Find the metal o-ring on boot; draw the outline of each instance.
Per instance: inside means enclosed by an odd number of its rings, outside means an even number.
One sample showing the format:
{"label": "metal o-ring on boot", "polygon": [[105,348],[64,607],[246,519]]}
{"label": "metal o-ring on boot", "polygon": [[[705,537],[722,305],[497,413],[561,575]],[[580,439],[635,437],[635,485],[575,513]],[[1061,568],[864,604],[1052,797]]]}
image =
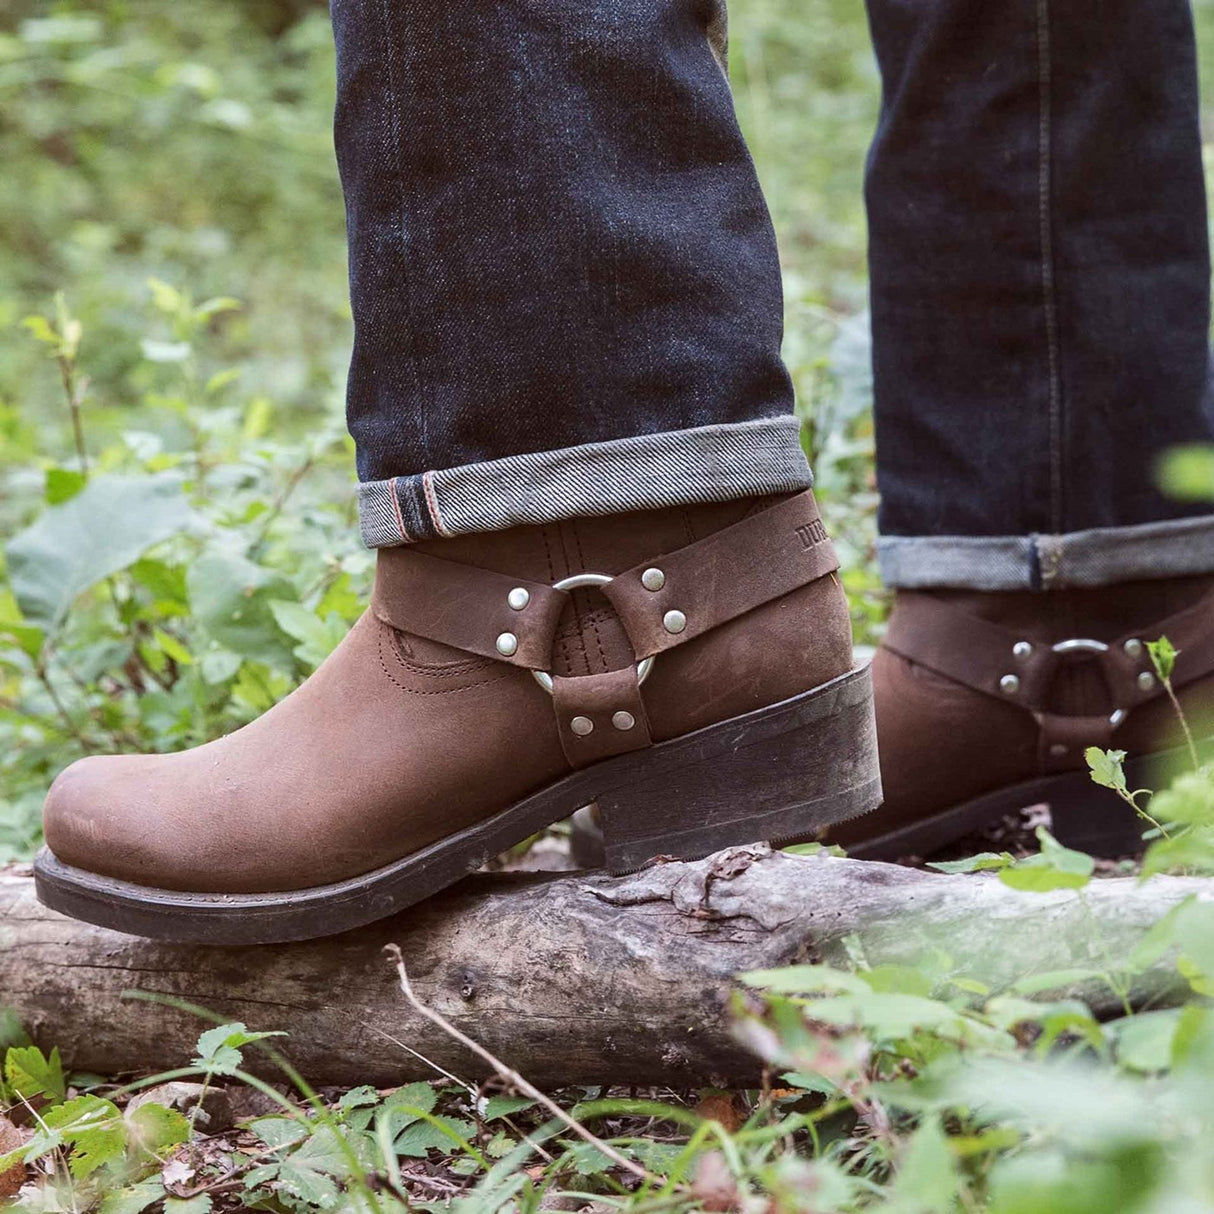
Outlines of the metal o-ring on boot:
{"label": "metal o-ring on boot", "polygon": [[[601,587],[609,584],[615,580],[613,576],[592,572],[587,572],[570,576],[553,584],[552,589],[562,591],[588,587]],[[637,685],[643,684],[651,671],[655,660],[653,655],[639,661],[637,665]],[[536,681],[551,695],[553,691],[553,682],[551,673],[547,671],[532,670],[532,674]]]}

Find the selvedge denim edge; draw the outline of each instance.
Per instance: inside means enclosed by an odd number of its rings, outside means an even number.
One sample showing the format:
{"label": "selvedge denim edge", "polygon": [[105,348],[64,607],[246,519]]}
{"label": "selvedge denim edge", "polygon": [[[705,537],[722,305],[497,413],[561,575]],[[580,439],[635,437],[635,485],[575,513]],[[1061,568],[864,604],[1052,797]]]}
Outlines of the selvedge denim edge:
{"label": "selvedge denim edge", "polygon": [[1077,531],[1058,535],[881,537],[877,543],[878,566],[886,586],[900,589],[1047,590],[1105,586],[1130,581],[1214,573],[1214,518],[1213,514],[1137,525]]}
{"label": "selvedge denim edge", "polygon": [[801,446],[797,418],[789,416],[636,436],[361,483],[359,487],[360,531],[367,547],[388,547],[434,538],[554,522],[576,516],[600,515],[803,490],[812,486],[812,475]]}

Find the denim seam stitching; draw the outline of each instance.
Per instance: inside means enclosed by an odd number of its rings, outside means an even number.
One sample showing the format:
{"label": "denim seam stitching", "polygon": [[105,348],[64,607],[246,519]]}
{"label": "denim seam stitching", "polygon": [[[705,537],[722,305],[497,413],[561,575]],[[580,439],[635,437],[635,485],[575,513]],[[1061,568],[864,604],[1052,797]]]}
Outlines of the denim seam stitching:
{"label": "denim seam stitching", "polygon": [[404,523],[399,494],[399,477],[392,477],[389,492],[392,502],[396,519],[402,538],[406,543],[410,543],[410,535]]}
{"label": "denim seam stitching", "polygon": [[[391,76],[391,84],[385,99],[390,108],[393,137],[392,142],[395,160],[398,213],[397,232],[402,245],[402,254],[407,251],[409,243],[405,225],[407,210],[404,188],[406,176],[402,153],[404,145],[402,115],[397,99],[405,95],[402,82],[399,78],[397,67],[405,59],[392,22],[390,0],[381,0],[380,8],[388,50],[384,58]],[[415,415],[419,428],[420,446],[429,461],[425,398],[414,360],[405,360],[412,373],[414,385],[412,396],[416,403]],[[404,274],[397,284],[398,289],[406,295],[409,291],[409,276]]]}
{"label": "denim seam stitching", "polygon": [[443,523],[436,497],[434,486],[434,476],[433,471],[426,471],[422,477],[422,484],[426,503],[434,528],[441,537],[448,538],[453,534]]}
{"label": "denim seam stitching", "polygon": [[[1048,366],[1049,490],[1050,530],[1063,533],[1063,397],[1060,373],[1060,353],[1052,208],[1052,83],[1050,21],[1051,17],[1050,0],[1037,0],[1038,99],[1039,103],[1039,234],[1041,249],[1041,277]],[[1047,580],[1051,574],[1043,570]]]}

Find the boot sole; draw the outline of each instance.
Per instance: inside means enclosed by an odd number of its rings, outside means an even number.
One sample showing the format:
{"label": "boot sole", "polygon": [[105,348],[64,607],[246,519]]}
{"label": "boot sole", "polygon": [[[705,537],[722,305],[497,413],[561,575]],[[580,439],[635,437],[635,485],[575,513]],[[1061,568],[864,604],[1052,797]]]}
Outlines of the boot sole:
{"label": "boot sole", "polygon": [[[1006,816],[1043,803],[1051,809],[1052,833],[1064,845],[1100,858],[1112,859],[1140,854],[1148,824],[1111,790],[1095,784],[1087,771],[1076,771],[1037,778],[996,790],[914,824],[849,847],[848,854],[858,859],[893,860],[928,856],[968,835],[996,825]],[[1129,789],[1160,789],[1179,771],[1191,769],[1191,758],[1186,748],[1175,748],[1125,762],[1125,770]],[[1200,756],[1207,760],[1214,753],[1214,738],[1198,742]]]}
{"label": "boot sole", "polygon": [[782,841],[811,834],[874,809],[881,801],[871,677],[867,664],[789,700],[578,771],[485,820],[368,874],[304,890],[249,894],[198,893],[156,889],[95,874],[63,863],[45,846],[33,863],[37,895],[44,905],[95,925],[154,939],[223,945],[280,943],[337,934],[388,917],[444,889],[482,866],[486,861],[587,804],[599,805],[607,866],[618,873],[638,869],[656,857],[688,859],[759,840]]}

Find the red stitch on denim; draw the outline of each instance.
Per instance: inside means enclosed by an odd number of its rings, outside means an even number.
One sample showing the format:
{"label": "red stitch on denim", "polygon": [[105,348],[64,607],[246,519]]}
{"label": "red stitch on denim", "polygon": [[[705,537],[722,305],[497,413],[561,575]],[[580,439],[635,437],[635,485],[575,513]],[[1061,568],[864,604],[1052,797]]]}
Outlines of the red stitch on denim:
{"label": "red stitch on denim", "polygon": [[453,533],[446,528],[441,519],[433,485],[433,473],[428,471],[422,477],[424,491],[432,522],[438,534],[444,537],[450,537]]}
{"label": "red stitch on denim", "polygon": [[404,524],[397,488],[398,477],[391,478],[389,489],[401,538],[407,543],[412,541]]}

